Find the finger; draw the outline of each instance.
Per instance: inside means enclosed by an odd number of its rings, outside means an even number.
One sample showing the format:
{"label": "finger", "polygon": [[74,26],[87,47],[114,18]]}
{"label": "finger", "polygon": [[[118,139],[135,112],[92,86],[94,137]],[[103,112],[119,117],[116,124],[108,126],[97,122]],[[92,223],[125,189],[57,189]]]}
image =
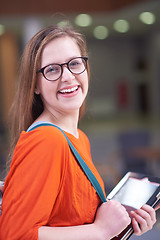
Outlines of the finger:
{"label": "finger", "polygon": [[149,219],[149,214],[144,212],[144,211],[140,209],[134,212],[131,212],[132,217],[135,219],[139,226],[139,228],[141,232],[141,234],[145,232],[150,229],[151,229],[152,224],[151,226]]}
{"label": "finger", "polygon": [[153,223],[157,222],[156,221],[156,214],[155,209],[154,209],[150,206],[146,204],[142,206],[141,209],[148,213],[150,216]]}
{"label": "finger", "polygon": [[138,223],[135,219],[136,218],[132,218],[132,225],[134,230],[134,234],[138,236],[141,235],[141,230]]}
{"label": "finger", "polygon": [[0,190],[3,191],[4,187],[4,182],[2,181],[0,181]]}
{"label": "finger", "polygon": [[131,214],[135,219],[139,225],[140,231],[141,229],[141,234],[151,229],[152,229],[154,223],[151,218],[150,214],[142,209],[140,209],[136,210],[137,211],[131,213]]}

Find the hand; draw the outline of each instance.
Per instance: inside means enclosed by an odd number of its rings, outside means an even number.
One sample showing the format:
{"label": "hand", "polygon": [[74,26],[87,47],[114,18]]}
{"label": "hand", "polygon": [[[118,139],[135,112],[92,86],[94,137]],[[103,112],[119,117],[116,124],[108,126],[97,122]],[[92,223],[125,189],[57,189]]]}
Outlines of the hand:
{"label": "hand", "polygon": [[104,203],[98,208],[96,216],[94,223],[96,225],[97,229],[99,229],[101,234],[103,234],[104,239],[110,239],[116,236],[124,230],[131,222],[131,218],[130,218],[128,213],[124,207],[117,201],[113,200],[110,200],[105,203]]}
{"label": "hand", "polygon": [[[4,182],[2,181],[0,181],[0,190],[3,195],[4,187]],[[0,216],[2,212],[1,206],[2,202],[3,201],[0,201]]]}
{"label": "hand", "polygon": [[4,182],[2,181],[0,181],[0,190],[3,194],[4,186]]}
{"label": "hand", "polygon": [[130,216],[132,217],[132,223],[135,235],[139,236],[148,231],[149,230],[151,230],[156,221],[156,214],[154,209],[150,206],[146,204],[142,206],[141,209],[140,209],[133,211],[130,212]]}

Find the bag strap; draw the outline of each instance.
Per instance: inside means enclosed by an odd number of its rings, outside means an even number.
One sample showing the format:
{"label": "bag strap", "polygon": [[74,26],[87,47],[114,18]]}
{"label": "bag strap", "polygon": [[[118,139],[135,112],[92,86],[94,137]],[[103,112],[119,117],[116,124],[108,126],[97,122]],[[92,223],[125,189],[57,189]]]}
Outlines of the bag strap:
{"label": "bag strap", "polygon": [[51,123],[45,122],[40,122],[35,124],[34,124],[29,127],[27,131],[28,132],[29,132],[37,128],[37,127],[44,126],[53,126],[59,129],[64,135],[67,141],[72,152],[79,163],[84,172],[88,178],[95,189],[100,198],[102,202],[106,202],[106,199],[102,189],[98,181],[92,172],[83,159],[78,152],[69,139],[66,135],[64,131],[59,127]]}

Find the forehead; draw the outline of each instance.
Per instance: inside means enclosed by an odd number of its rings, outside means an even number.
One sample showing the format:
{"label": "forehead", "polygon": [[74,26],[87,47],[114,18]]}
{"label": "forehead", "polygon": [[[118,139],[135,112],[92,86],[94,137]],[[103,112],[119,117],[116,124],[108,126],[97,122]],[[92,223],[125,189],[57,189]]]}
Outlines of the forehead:
{"label": "forehead", "polygon": [[81,52],[75,40],[76,39],[66,36],[64,37],[60,37],[52,40],[48,43],[47,43],[42,52],[41,59],[41,65],[44,66],[51,63],[62,63],[71,59],[71,58],[81,56]]}

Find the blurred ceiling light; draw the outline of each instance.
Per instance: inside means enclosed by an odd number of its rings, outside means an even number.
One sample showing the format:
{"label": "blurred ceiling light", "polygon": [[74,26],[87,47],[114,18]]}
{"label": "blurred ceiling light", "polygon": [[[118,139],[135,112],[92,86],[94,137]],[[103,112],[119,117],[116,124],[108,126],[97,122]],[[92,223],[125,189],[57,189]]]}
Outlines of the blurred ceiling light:
{"label": "blurred ceiling light", "polygon": [[116,21],[115,22],[113,26],[115,30],[121,33],[126,33],[129,29],[129,22],[125,20],[121,19],[120,19]]}
{"label": "blurred ceiling light", "polygon": [[65,20],[64,21],[60,21],[57,25],[60,27],[62,27],[62,28],[68,25],[69,25],[69,21]]}
{"label": "blurred ceiling light", "polygon": [[139,19],[144,23],[150,25],[154,23],[155,21],[155,15],[153,13],[149,12],[144,12],[139,15]]}
{"label": "blurred ceiling light", "polygon": [[94,28],[93,33],[94,37],[98,39],[102,40],[107,38],[109,34],[109,32],[107,28],[108,27],[102,26],[98,26]]}
{"label": "blurred ceiling light", "polygon": [[92,23],[92,17],[90,15],[86,14],[80,14],[76,17],[75,21],[76,25],[80,26],[81,27],[87,27],[91,25]]}
{"label": "blurred ceiling light", "polygon": [[5,29],[4,25],[0,24],[0,36],[4,34],[5,30]]}

